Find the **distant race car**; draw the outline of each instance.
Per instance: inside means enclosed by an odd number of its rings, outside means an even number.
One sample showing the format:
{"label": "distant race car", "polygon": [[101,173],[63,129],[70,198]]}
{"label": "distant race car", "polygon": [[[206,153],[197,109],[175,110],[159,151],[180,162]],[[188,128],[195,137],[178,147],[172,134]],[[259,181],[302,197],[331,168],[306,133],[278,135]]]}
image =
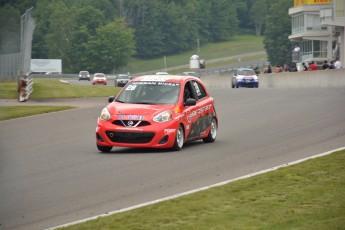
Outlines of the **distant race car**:
{"label": "distant race car", "polygon": [[80,71],[78,75],[78,79],[79,81],[82,80],[86,80],[90,81],[90,75],[88,71]]}
{"label": "distant race car", "polygon": [[105,74],[103,73],[95,73],[94,75],[92,84],[94,85],[101,84],[103,85],[107,85],[107,79]]}
{"label": "distant race car", "polygon": [[209,94],[203,84],[198,78],[185,76],[166,75],[162,76],[152,75],[148,75],[135,78],[124,87],[116,97],[111,97],[108,99],[109,103],[102,111],[97,123],[96,132],[96,144],[99,151],[104,152],[110,152],[113,146],[150,148],[166,148],[176,150],[182,150],[184,143],[201,139],[206,143],[215,141],[218,127],[218,120],[213,99]]}
{"label": "distant race car", "polygon": [[119,74],[115,77],[114,81],[114,85],[118,87],[122,87],[128,83],[131,79],[131,76],[130,76],[126,74]]}
{"label": "distant race car", "polygon": [[235,69],[234,75],[232,78],[232,88],[247,87],[258,88],[259,86],[259,78],[257,74],[253,69],[247,68],[240,68],[236,70]]}

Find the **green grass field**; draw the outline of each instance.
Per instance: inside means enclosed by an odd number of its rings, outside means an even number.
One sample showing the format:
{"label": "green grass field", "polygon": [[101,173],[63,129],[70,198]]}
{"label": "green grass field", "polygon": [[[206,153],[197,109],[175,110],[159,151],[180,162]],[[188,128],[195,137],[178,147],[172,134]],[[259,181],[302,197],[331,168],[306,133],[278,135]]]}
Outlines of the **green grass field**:
{"label": "green grass field", "polygon": [[284,230],[296,229],[301,230],[329,230],[344,229],[345,223],[345,150],[322,157],[309,160],[299,164],[287,167],[246,179],[233,182],[226,185],[217,187],[178,198],[125,212],[119,213],[80,224],[62,228],[69,230],[85,230],[89,229],[108,230],[114,229],[121,230],[136,229],[145,230],[160,229],[173,230],[177,229],[190,230],[229,230],[233,229]]}
{"label": "green grass field", "polygon": [[[234,56],[242,54],[264,51],[263,36],[247,35],[239,35],[233,37],[231,41],[225,42],[215,43],[201,44],[200,53],[198,54],[196,50],[174,55],[170,55],[166,56],[166,63],[168,68],[183,65],[188,65],[191,55],[197,54],[201,57],[199,58],[208,61],[206,60],[216,59],[224,57]],[[163,69],[165,68],[164,56],[158,58],[146,60],[132,59],[130,63],[126,67],[121,69],[119,72],[126,72],[137,73]]]}
{"label": "green grass field", "polygon": [[[36,78],[33,80],[34,84],[34,90],[30,97],[31,99],[40,98],[72,98],[95,97],[107,97],[111,95],[116,95],[121,88],[112,86],[81,86],[68,84],[60,82],[58,79],[44,79]],[[67,106],[0,106],[0,120],[4,120],[27,116],[44,113],[52,112],[74,108]],[[13,82],[0,83],[0,98],[5,99],[17,99],[17,83],[13,81]]]}

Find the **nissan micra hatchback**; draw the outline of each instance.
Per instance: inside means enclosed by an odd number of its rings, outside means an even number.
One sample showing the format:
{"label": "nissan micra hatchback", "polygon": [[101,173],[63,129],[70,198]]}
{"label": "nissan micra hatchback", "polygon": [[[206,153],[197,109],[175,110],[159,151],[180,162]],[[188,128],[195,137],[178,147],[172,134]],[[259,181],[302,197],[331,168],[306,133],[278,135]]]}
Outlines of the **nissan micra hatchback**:
{"label": "nissan micra hatchback", "polygon": [[192,77],[169,75],[160,76],[154,75],[148,75],[135,78],[122,89],[116,97],[109,97],[109,103],[102,111],[98,119],[96,130],[96,144],[99,151],[104,152],[110,152],[114,146],[148,148],[165,148],[180,151],[185,143],[202,139],[205,143],[214,142],[216,138],[218,125],[218,120],[215,108],[214,100],[209,94],[200,79]]}

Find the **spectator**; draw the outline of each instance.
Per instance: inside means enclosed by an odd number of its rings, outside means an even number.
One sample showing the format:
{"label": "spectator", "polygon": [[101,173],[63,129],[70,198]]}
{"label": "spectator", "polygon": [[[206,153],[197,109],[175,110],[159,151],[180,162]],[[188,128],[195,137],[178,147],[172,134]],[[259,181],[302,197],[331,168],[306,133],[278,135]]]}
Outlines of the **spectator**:
{"label": "spectator", "polygon": [[304,69],[305,72],[306,70],[307,72],[308,68],[304,62],[303,61],[302,65]]}
{"label": "spectator", "polygon": [[341,69],[342,67],[342,65],[340,61],[339,57],[337,57],[335,63],[334,62],[335,69]]}
{"label": "spectator", "polygon": [[259,67],[256,67],[254,70],[257,75],[261,74],[260,73]]}
{"label": "spectator", "polygon": [[329,69],[329,65],[327,60],[325,60],[322,66],[323,71],[324,70]]}
{"label": "spectator", "polygon": [[329,69],[335,69],[334,62],[335,61],[330,61]]}
{"label": "spectator", "polygon": [[280,65],[277,65],[275,71],[275,73],[279,73],[282,72],[282,67],[281,69]]}
{"label": "spectator", "polygon": [[316,62],[312,61],[308,68],[309,71],[314,71],[318,69],[318,66],[314,63]]}
{"label": "spectator", "polygon": [[288,71],[291,72],[297,72],[297,68],[295,63],[292,63],[289,68]]}
{"label": "spectator", "polygon": [[288,64],[284,64],[284,71],[287,72],[289,71],[289,65]]}
{"label": "spectator", "polygon": [[272,70],[270,65],[268,65],[267,68],[266,67],[264,73],[268,73],[268,74],[272,73]]}

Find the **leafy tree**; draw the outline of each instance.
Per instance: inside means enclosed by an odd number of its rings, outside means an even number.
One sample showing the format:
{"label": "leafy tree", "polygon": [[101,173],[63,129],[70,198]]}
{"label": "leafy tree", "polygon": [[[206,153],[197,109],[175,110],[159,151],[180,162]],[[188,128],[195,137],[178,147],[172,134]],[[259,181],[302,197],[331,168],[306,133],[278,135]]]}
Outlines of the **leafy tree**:
{"label": "leafy tree", "polygon": [[166,7],[164,15],[166,16],[166,20],[162,24],[162,30],[165,37],[164,39],[165,47],[165,54],[171,54],[176,53],[190,49],[196,42],[197,38],[197,28],[193,26],[192,20],[188,16],[187,12],[184,10],[184,6],[175,4],[176,3],[172,2]]}
{"label": "leafy tree", "polygon": [[68,48],[70,44],[73,32],[75,28],[74,26],[75,18],[75,11],[73,8],[69,8],[62,2],[58,1],[52,3],[52,9],[54,9],[51,14],[50,19],[50,27],[48,32],[45,37],[46,43],[48,47],[48,52],[49,58],[53,58],[62,59],[65,66],[65,68],[72,69],[72,64],[70,57],[67,52]]}
{"label": "leafy tree", "polygon": [[160,55],[164,53],[164,45],[165,47],[163,30],[161,26],[161,21],[165,20],[164,15],[162,9],[164,8],[162,3],[158,0],[153,0],[148,2],[138,0],[140,1],[126,1],[126,5],[123,6],[124,8],[123,12],[127,12],[126,15],[126,20],[135,30],[135,39],[137,47],[136,53],[138,57],[155,57]]}
{"label": "leafy tree", "polygon": [[252,19],[250,10],[253,2],[253,0],[240,0],[236,1],[236,8],[238,24],[240,28],[245,29],[254,29],[254,27]]}
{"label": "leafy tree", "polygon": [[213,41],[216,41],[214,42],[229,40],[230,36],[234,35],[237,29],[236,16],[236,10],[233,6],[233,1],[231,0],[213,0],[211,5],[211,16],[212,14],[210,30],[213,37]]}
{"label": "leafy tree", "polygon": [[266,15],[267,11],[267,4],[266,0],[255,0],[253,3],[251,10],[251,16],[253,21],[255,25],[256,35],[261,35],[262,29]]}
{"label": "leafy tree", "polygon": [[268,55],[269,62],[273,65],[282,65],[286,63],[290,63],[292,59],[292,47],[291,43],[288,38],[291,33],[291,20],[288,14],[288,9],[293,6],[293,0],[279,0],[274,2],[270,8],[270,13],[266,19],[266,25],[264,43],[266,51]]}
{"label": "leafy tree", "polygon": [[85,55],[87,55],[82,56],[82,61],[87,65],[87,69],[93,72],[103,72],[108,73],[118,69],[126,65],[130,57],[134,54],[135,50],[135,46],[133,34],[133,30],[126,27],[126,22],[122,19],[117,19],[97,29],[96,34],[86,45]]}
{"label": "leafy tree", "polygon": [[0,8],[0,53],[3,54],[14,53],[18,53],[20,50],[20,18],[21,18],[19,10],[8,4]]}

